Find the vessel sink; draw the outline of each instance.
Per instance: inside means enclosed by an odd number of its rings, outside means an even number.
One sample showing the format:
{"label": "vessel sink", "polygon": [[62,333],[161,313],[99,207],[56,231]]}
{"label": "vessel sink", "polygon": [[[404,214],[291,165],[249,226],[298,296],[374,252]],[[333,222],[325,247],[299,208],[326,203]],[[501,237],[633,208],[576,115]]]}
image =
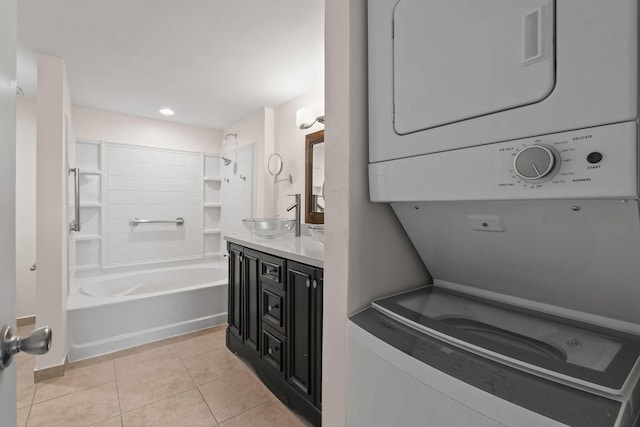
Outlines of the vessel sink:
{"label": "vessel sink", "polygon": [[324,224],[320,225],[310,224],[308,227],[311,236],[322,245],[324,246]]}
{"label": "vessel sink", "polygon": [[242,220],[243,225],[250,233],[263,238],[276,238],[281,236],[292,230],[295,225],[295,219],[267,218],[248,218]]}

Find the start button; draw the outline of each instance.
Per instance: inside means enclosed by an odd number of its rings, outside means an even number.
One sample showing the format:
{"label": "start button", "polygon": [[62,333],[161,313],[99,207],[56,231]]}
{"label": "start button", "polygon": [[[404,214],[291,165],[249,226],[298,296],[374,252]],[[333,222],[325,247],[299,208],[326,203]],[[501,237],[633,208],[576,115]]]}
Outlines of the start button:
{"label": "start button", "polygon": [[603,156],[600,152],[591,152],[591,153],[587,155],[587,161],[592,164],[596,164],[600,162],[602,160]]}

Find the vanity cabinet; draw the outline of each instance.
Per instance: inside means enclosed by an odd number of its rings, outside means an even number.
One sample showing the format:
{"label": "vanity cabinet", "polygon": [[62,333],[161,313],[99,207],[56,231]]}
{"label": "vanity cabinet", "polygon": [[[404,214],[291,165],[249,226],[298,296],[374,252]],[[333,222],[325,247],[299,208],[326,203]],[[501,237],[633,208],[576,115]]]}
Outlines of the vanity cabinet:
{"label": "vanity cabinet", "polygon": [[321,425],[322,305],[323,269],[258,251],[233,243],[228,243],[229,261],[229,298],[227,340],[227,347],[250,363],[258,375],[281,401],[306,416],[314,425]]}
{"label": "vanity cabinet", "polygon": [[230,244],[229,249],[229,302],[228,313],[229,331],[235,335],[242,343],[257,354],[260,350],[259,344],[260,334],[260,319],[258,307],[260,297],[259,274],[259,252],[236,245]]}
{"label": "vanity cabinet", "polygon": [[321,380],[321,370],[322,307],[322,269],[290,261],[287,265],[287,277],[289,285],[290,317],[288,338],[290,358],[286,373],[287,381],[307,399],[320,409],[321,393],[317,390]]}

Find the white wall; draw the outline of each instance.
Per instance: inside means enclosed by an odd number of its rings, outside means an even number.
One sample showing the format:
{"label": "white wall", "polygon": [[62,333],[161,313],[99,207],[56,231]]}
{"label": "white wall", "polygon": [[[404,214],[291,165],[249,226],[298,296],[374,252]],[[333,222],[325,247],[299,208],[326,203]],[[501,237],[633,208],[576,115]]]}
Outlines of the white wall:
{"label": "white wall", "polygon": [[17,98],[16,139],[16,267],[16,284],[17,288],[16,317],[21,318],[35,315],[36,309],[36,273],[29,270],[32,264],[36,262],[36,167],[36,105],[33,99]]}
{"label": "white wall", "polygon": [[366,0],[326,0],[325,36],[326,176],[325,192],[327,208],[325,215],[325,274],[323,332],[323,425],[337,427],[345,426],[346,405],[347,329],[348,316],[370,303],[372,299],[426,283],[431,279],[389,206],[385,204],[373,204],[368,201],[367,95],[366,32]]}
{"label": "white wall", "polygon": [[76,138],[81,139],[129,144],[151,147],[219,154],[222,146],[221,131],[185,125],[159,120],[155,120],[128,115],[80,107],[73,107],[73,125]]}
{"label": "white wall", "polygon": [[[324,114],[324,87],[321,86],[288,101],[274,109],[264,108],[234,123],[222,132],[222,136],[231,133],[237,133],[237,142],[239,147],[254,143],[255,173],[255,205],[252,216],[259,217],[271,217],[275,216],[292,217],[292,213],[285,210],[295,201],[288,194],[301,193],[302,197],[301,203],[304,210],[305,176],[305,135],[323,129],[323,124],[317,124],[304,131],[296,127],[296,111],[300,108],[309,108],[316,115]],[[283,169],[278,179],[285,179],[290,173],[293,177],[293,183],[284,181],[274,185],[273,178],[268,172],[266,166],[269,156],[276,151],[283,157]],[[227,144],[220,151],[226,156],[233,155],[236,140],[229,136]]]}
{"label": "white wall", "polygon": [[298,193],[302,195],[301,204],[303,210],[301,214],[302,221],[304,221],[305,191],[305,135],[324,129],[324,125],[317,123],[307,130],[300,130],[296,125],[296,111],[301,108],[308,108],[314,113],[314,117],[324,114],[324,86],[320,86],[289,101],[275,108],[275,143],[274,149],[283,157],[283,169],[279,179],[285,179],[290,173],[293,177],[293,184],[286,181],[276,184],[274,189],[275,201],[275,214],[279,217],[293,217],[292,212],[287,212],[286,208],[292,204],[294,199],[287,195]]}
{"label": "white wall", "polygon": [[37,133],[36,220],[36,254],[38,266],[36,276],[36,322],[38,327],[46,325],[51,327],[54,339],[49,353],[36,357],[36,370],[63,365],[66,357],[67,271],[67,237],[68,233],[67,212],[67,171],[65,121],[65,114],[71,119],[71,107],[64,61],[51,56],[38,55]]}
{"label": "white wall", "polygon": [[[237,139],[229,135],[226,145],[222,147],[221,151],[225,157],[233,156],[235,148],[253,144],[254,148],[254,194],[253,217],[270,217],[274,215],[271,209],[272,203],[267,199],[272,193],[272,183],[266,170],[266,156],[270,155],[274,136],[270,133],[273,128],[273,111],[269,108],[264,108],[234,123],[222,132],[222,137],[231,133],[237,133]],[[231,168],[232,164],[225,168]],[[223,165],[223,175],[225,167]]]}
{"label": "white wall", "polygon": [[227,234],[242,232],[247,232],[242,223],[242,219],[251,217],[254,210],[254,193],[253,189],[255,184],[255,144],[241,146],[235,151],[226,153],[224,156],[234,161],[226,167],[222,161],[221,174],[223,180],[221,184],[221,194],[222,208],[220,221],[223,232]]}

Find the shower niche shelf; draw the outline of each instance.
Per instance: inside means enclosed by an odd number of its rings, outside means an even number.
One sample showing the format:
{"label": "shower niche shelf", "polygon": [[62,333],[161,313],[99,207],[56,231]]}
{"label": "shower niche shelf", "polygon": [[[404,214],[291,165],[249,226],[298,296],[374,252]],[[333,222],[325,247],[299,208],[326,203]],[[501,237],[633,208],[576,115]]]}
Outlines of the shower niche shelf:
{"label": "shower niche shelf", "polygon": [[203,219],[203,256],[208,257],[219,256],[223,252],[222,243],[221,216],[222,211],[221,194],[222,178],[221,173],[222,167],[221,165],[222,161],[220,157],[216,155],[205,155],[203,159],[204,163],[203,168],[203,208],[204,212]]}
{"label": "shower niche shelf", "polygon": [[103,144],[99,141],[76,140],[75,147],[75,166],[80,169],[79,177],[80,187],[80,220],[81,230],[75,234],[75,271],[81,271],[101,268],[102,263],[101,256],[102,251],[103,205],[103,174],[102,170]]}
{"label": "shower niche shelf", "polygon": [[99,235],[93,235],[87,234],[85,235],[80,235],[76,237],[76,241],[82,241],[97,240],[101,240],[103,236]]}
{"label": "shower niche shelf", "polygon": [[101,261],[100,256],[101,250],[101,239],[81,239],[76,238],[76,271],[81,271],[101,268]]}

